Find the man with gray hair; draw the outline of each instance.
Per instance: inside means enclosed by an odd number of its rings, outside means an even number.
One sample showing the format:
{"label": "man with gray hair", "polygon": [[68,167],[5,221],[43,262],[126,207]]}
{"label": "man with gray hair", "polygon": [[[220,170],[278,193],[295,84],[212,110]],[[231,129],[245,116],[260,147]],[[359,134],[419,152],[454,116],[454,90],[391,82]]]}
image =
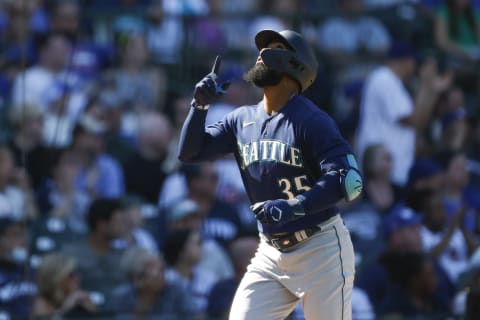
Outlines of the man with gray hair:
{"label": "man with gray hair", "polygon": [[178,283],[169,281],[165,276],[165,262],[161,256],[145,249],[137,248],[131,248],[123,254],[120,266],[129,279],[127,283],[119,286],[113,291],[112,303],[110,308],[114,313],[118,315],[117,319],[131,319],[131,317],[140,318],[160,317],[162,319],[191,319],[192,315],[190,308],[190,295]]}

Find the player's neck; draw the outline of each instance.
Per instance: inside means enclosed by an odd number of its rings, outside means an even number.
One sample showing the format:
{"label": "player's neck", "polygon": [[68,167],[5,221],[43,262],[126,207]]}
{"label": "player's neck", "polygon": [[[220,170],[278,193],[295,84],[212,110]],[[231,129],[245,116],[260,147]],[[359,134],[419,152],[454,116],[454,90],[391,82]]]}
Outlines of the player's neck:
{"label": "player's neck", "polygon": [[270,115],[274,114],[278,112],[286,105],[288,101],[293,95],[297,93],[296,87],[284,86],[281,84],[274,86],[264,87],[264,98],[263,96],[264,104],[264,108],[266,113]]}

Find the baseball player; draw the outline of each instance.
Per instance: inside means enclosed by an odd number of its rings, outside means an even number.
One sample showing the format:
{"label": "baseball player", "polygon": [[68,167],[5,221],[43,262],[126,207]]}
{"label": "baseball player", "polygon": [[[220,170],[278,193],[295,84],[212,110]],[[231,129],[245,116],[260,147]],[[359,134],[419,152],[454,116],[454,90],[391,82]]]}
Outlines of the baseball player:
{"label": "baseball player", "polygon": [[231,153],[235,155],[252,208],[258,222],[260,245],[237,290],[230,312],[230,320],[285,319],[301,300],[306,320],[317,319],[331,320],[351,319],[351,296],[354,277],[354,254],[350,236],[341,219],[336,203],[341,200],[352,201],[361,194],[362,181],[352,149],[339,132],[335,123],[328,115],[301,94],[310,86],[316,77],[317,63],[314,53],[302,35],[290,30],[281,31],[263,30],[255,36],[255,43],[260,52],[256,63],[244,76],[246,80],[263,89],[263,99],[256,105],[239,107],[225,116],[223,120],[205,127],[205,119],[208,108],[228,87],[228,83],[218,83],[217,73],[220,66],[220,56],[215,61],[212,71],[196,84],[191,108],[183,126],[179,146],[179,160],[188,162],[214,160]]}

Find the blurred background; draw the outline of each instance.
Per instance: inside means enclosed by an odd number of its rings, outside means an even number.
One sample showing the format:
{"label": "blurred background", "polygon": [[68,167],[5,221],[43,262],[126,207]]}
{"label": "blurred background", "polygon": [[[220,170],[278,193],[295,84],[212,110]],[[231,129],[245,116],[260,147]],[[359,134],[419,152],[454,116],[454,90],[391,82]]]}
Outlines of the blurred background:
{"label": "blurred background", "polygon": [[[341,131],[353,146],[365,177],[365,191],[360,200],[339,205],[354,242],[357,269],[353,297],[353,319],[480,319],[480,89],[480,1],[476,0],[222,0],[0,0],[0,319],[225,319],[238,282],[258,245],[257,227],[233,156],[211,163],[181,164],[176,156],[180,128],[190,107],[194,84],[209,72],[216,55],[222,55],[219,79],[233,83],[225,95],[209,109],[207,123],[214,123],[239,106],[257,104],[263,93],[243,80],[243,73],[255,64],[258,52],[254,44],[254,35],[262,29],[295,30],[306,36],[320,61],[317,79],[304,94],[335,119]],[[304,319],[300,304],[288,318],[294,320]]]}

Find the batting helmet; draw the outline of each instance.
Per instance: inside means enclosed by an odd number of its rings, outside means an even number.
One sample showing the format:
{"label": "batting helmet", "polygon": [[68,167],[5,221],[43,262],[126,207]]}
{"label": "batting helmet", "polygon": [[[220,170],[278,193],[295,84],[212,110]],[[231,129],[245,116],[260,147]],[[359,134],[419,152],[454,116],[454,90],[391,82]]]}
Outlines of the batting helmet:
{"label": "batting helmet", "polygon": [[289,50],[264,50],[260,55],[265,65],[272,69],[285,74],[296,80],[300,87],[300,92],[304,91],[312,84],[316,77],[318,65],[314,52],[305,39],[298,33],[290,30],[286,30],[278,32],[271,30],[262,30],[255,35],[255,43],[259,51],[264,48],[273,41],[278,41],[283,43]]}

